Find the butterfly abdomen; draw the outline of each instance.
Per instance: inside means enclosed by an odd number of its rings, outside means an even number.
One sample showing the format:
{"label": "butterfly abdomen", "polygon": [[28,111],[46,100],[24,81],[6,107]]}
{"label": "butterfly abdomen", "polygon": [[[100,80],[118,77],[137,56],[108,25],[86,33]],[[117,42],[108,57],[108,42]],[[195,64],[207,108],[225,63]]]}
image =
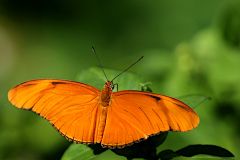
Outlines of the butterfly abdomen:
{"label": "butterfly abdomen", "polygon": [[95,142],[100,143],[101,143],[105,127],[106,123],[107,113],[107,109],[109,108],[105,107],[102,107],[104,106],[100,105],[99,112],[100,113],[99,118],[97,121],[96,126],[97,126],[96,131],[95,138]]}

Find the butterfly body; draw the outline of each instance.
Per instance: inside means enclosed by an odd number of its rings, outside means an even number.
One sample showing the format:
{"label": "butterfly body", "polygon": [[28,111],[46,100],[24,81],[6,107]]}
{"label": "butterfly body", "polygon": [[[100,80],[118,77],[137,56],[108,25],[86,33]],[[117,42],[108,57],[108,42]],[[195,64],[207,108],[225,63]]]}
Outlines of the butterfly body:
{"label": "butterfly body", "polygon": [[113,84],[111,81],[107,81],[101,91],[89,85],[83,83],[65,80],[47,79],[41,79],[39,80],[33,80],[25,82],[11,89],[8,94],[9,101],[18,108],[30,110],[38,114],[47,120],[63,135],[69,140],[72,140],[79,143],[101,143],[102,146],[112,148],[120,148],[140,140],[145,139],[152,135],[158,134],[165,131],[187,131],[196,127],[199,123],[199,117],[191,108],[184,103],[172,97],[146,92],[128,90],[113,92]]}
{"label": "butterfly body", "polygon": [[111,98],[113,86],[111,81],[107,81],[104,86],[103,90],[101,92],[101,104],[105,107],[109,106]]}

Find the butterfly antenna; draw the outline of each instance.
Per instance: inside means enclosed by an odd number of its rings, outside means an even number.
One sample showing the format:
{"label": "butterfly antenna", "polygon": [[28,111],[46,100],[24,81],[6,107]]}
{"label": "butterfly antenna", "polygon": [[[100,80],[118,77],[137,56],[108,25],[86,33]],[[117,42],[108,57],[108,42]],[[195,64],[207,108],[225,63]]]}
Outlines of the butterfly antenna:
{"label": "butterfly antenna", "polygon": [[104,75],[107,80],[108,81],[109,81],[103,68],[101,61],[96,52],[94,47],[92,45],[92,50],[96,57],[100,67]]}
{"label": "butterfly antenna", "polygon": [[211,97],[204,97],[204,99],[198,103],[196,104],[194,104],[196,105],[191,108],[195,109],[196,108],[201,104],[212,99]]}
{"label": "butterfly antenna", "polygon": [[133,66],[141,60],[142,60],[144,56],[140,57],[137,61],[133,63],[121,72],[110,81],[113,82],[113,80],[120,76],[122,74],[127,71]]}

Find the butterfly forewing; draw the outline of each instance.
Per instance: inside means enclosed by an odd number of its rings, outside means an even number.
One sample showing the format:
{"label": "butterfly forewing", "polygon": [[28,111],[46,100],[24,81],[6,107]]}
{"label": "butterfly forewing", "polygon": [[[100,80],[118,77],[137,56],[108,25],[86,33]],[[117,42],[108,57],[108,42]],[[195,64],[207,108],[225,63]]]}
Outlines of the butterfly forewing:
{"label": "butterfly forewing", "polygon": [[121,91],[113,93],[111,104],[108,109],[106,125],[102,141],[103,145],[115,147],[121,147],[132,142],[147,138],[151,135],[157,134],[161,132],[170,130],[177,131],[187,131],[192,129],[196,127],[199,122],[199,118],[195,112],[188,106],[182,102],[176,99],[166,96],[159,95],[146,92],[132,91]]}
{"label": "butterfly forewing", "polygon": [[95,88],[85,84],[71,81],[61,80],[33,80],[21,84],[17,86],[9,91],[8,97],[11,103],[15,105],[16,107],[31,110],[39,114],[46,119],[52,123],[61,133],[69,139],[79,142],[88,143],[93,143],[100,142],[102,139],[96,139],[97,135],[95,131],[96,126],[99,122],[99,118],[101,115],[101,108],[99,104],[99,91]]}

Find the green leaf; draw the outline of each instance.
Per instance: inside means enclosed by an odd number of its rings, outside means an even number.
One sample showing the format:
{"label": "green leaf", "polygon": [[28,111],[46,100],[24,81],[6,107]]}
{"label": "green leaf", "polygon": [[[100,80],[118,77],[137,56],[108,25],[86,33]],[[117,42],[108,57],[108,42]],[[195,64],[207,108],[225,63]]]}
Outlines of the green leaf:
{"label": "green leaf", "polygon": [[115,153],[109,149],[104,152],[98,155],[93,159],[95,160],[126,160],[127,158],[123,156],[120,156]]}
{"label": "green leaf", "polygon": [[221,157],[234,157],[234,156],[231,152],[224,148],[219,146],[213,145],[204,145],[199,144],[195,145],[190,145],[180,149],[175,152],[178,154],[187,157],[191,157],[195,155],[201,154],[214,156]]}
{"label": "green leaf", "polygon": [[234,156],[231,152],[226,149],[219,146],[213,145],[202,145],[199,144],[195,145],[190,145],[182,148],[176,151],[170,150],[169,149],[161,151],[158,155],[158,157],[162,160],[181,159],[180,157],[185,157],[183,158],[187,159],[187,157],[192,157],[193,157],[193,155],[195,160],[195,156],[201,156],[201,158],[208,159],[206,158],[217,159],[230,159],[234,158]]}
{"label": "green leaf", "polygon": [[116,154],[110,150],[108,150],[101,148],[101,146],[97,144],[91,145],[90,146],[82,144],[72,144],[65,152],[62,157],[61,160],[113,160],[111,159],[118,160],[126,160],[126,158],[122,156],[120,156]]}
{"label": "green leaf", "polygon": [[82,144],[72,144],[65,152],[62,157],[61,160],[78,160],[82,159],[87,160],[93,160],[94,157],[96,157],[96,155],[94,155],[94,153],[92,149],[86,145]]}
{"label": "green leaf", "polygon": [[152,92],[152,90],[149,86],[151,85],[151,82],[147,82],[145,83],[140,83],[141,91],[148,92]]}

